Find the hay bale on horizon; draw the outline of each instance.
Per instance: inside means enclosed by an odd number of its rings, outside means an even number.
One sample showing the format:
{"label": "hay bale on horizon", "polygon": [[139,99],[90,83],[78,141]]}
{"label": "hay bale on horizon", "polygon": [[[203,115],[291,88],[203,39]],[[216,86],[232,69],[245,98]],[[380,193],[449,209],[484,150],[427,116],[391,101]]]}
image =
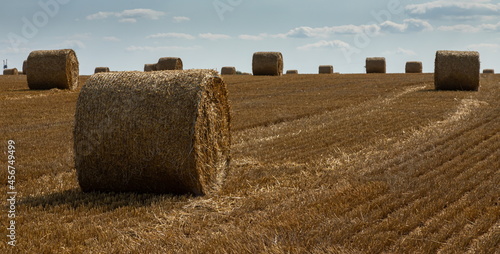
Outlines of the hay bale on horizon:
{"label": "hay bale on horizon", "polygon": [[386,59],[383,57],[370,57],[366,58],[366,73],[386,73]]}
{"label": "hay bale on horizon", "polygon": [[283,58],[282,53],[278,52],[257,52],[253,54],[252,63],[252,69],[253,75],[281,76],[283,73]]}
{"label": "hay bale on horizon", "polygon": [[484,69],[483,72],[483,74],[495,74],[495,73],[494,69]]}
{"label": "hay bale on horizon", "polygon": [[217,190],[223,182],[230,159],[230,110],[228,102],[227,86],[215,70],[187,70],[181,71],[100,73],[91,76],[82,89],[76,105],[74,137],[75,165],[79,183],[83,191],[124,191],[204,195]]}
{"label": "hay bale on horizon", "polygon": [[18,68],[14,68],[10,69],[4,69],[3,71],[3,75],[19,75],[19,73],[17,69]]}
{"label": "hay bale on horizon", "polygon": [[110,72],[110,71],[109,67],[96,67],[94,73],[94,74],[104,72]]}
{"label": "hay bale on horizon", "polygon": [[299,70],[288,70],[287,69],[286,74],[299,74],[298,71]]}
{"label": "hay bale on horizon", "polygon": [[27,60],[25,60],[24,59],[22,68],[22,72],[25,76],[27,73]]}
{"label": "hay bale on horizon", "polygon": [[406,63],[405,69],[405,73],[422,73],[423,71],[423,66],[422,62],[418,61],[410,61]]}
{"label": "hay bale on horizon", "polygon": [[318,73],[321,74],[333,74],[334,72],[334,67],[331,65],[320,65],[319,68]]}
{"label": "hay bale on horizon", "polygon": [[157,70],[157,64],[145,64],[144,67],[144,72],[158,71]]}
{"label": "hay bale on horizon", "polygon": [[479,52],[473,51],[449,51],[444,50],[436,52],[435,65],[435,72],[434,76],[435,80],[435,90],[459,90],[478,91],[480,84],[480,57]]}
{"label": "hay bale on horizon", "polygon": [[221,75],[235,75],[236,73],[236,68],[234,67],[222,67],[221,71]]}
{"label": "hay bale on horizon", "polygon": [[170,70],[183,70],[183,63],[181,59],[182,58],[174,57],[164,57],[159,59],[157,64],[156,65],[156,69],[157,71]]}
{"label": "hay bale on horizon", "polygon": [[40,50],[31,52],[27,61],[27,81],[30,89],[53,89],[53,88],[74,90],[78,87],[79,71],[79,63],[75,52],[71,49],[64,49],[60,50]]}

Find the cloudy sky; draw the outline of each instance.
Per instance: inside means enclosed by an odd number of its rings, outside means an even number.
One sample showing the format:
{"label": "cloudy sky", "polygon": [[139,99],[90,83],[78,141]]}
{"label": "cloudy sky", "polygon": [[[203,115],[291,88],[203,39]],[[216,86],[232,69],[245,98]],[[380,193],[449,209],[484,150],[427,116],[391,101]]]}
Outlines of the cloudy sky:
{"label": "cloudy sky", "polygon": [[404,72],[405,61],[424,61],[424,72],[432,72],[435,52],[442,49],[459,50],[478,50],[481,54],[482,68],[500,68],[500,1],[484,0],[455,1],[449,0],[354,0],[346,1],[324,0],[98,0],[40,0],[36,1],[4,1],[0,10],[0,58],[9,60],[9,67],[19,68],[32,50],[70,48],[75,50],[79,59],[81,74],[92,74],[96,66],[108,66],[112,70],[142,70],[145,63],[156,63],[159,57],[173,56],[182,58],[185,69],[196,68],[220,69],[224,66],[234,66],[240,71],[251,72],[252,54],[257,51],[279,51],[283,53],[286,69],[298,69],[300,73],[317,73],[319,65],[334,65],[336,73],[363,73],[365,57],[383,56],[387,59],[388,71],[393,73]]}

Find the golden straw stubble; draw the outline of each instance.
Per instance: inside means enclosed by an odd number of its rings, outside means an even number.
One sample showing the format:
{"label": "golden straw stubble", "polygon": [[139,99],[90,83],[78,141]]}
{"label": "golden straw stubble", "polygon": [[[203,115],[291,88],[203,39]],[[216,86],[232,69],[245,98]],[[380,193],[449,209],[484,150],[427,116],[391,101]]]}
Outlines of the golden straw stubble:
{"label": "golden straw stubble", "polygon": [[100,73],[91,76],[82,89],[76,105],[74,136],[75,164],[79,183],[83,191],[122,191],[191,194],[202,195],[216,191],[223,182],[230,159],[230,115],[226,84],[215,70],[187,70],[181,71]]}

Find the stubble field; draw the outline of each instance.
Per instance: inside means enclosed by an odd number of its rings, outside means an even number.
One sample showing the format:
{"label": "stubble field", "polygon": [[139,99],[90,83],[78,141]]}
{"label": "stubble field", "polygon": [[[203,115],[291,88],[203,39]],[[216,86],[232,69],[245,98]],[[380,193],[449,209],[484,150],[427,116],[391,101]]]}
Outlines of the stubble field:
{"label": "stubble field", "polygon": [[[28,91],[25,76],[0,76],[0,134],[2,151],[0,155],[2,195],[0,253],[374,253],[500,253],[500,75],[482,75],[480,92],[433,91],[433,74],[348,75],[286,75],[282,77],[226,76],[232,110],[232,160],[225,184],[219,193],[201,197],[124,193],[82,193],[76,180],[72,134],[76,101],[79,91]],[[7,245],[8,208],[7,191],[8,140],[16,141],[16,247]],[[89,77],[80,77],[82,83]]]}

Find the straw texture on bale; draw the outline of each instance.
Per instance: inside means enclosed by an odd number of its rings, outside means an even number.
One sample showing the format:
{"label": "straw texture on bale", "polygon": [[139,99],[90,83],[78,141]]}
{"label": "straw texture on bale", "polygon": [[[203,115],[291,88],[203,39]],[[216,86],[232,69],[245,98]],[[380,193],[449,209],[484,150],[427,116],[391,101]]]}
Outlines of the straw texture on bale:
{"label": "straw texture on bale", "polygon": [[281,76],[283,73],[283,55],[279,52],[257,52],[253,54],[252,67],[253,75]]}
{"label": "straw texture on bale", "polygon": [[10,69],[4,69],[3,71],[3,75],[18,75],[19,73],[17,69],[18,68],[14,68]]}
{"label": "straw texture on bale", "polygon": [[107,67],[97,67],[96,66],[95,71],[94,73],[109,72],[110,72],[110,69]]}
{"label": "straw texture on bale", "polygon": [[478,52],[474,51],[437,51],[435,61],[435,90],[456,90],[479,91],[480,82],[480,56]]}
{"label": "straw texture on bale", "polygon": [[83,191],[124,191],[204,195],[217,190],[223,182],[230,159],[230,111],[228,102],[226,85],[215,70],[187,70],[183,71],[101,73],[91,76],[82,89],[76,105],[74,136],[75,164],[79,183]]}
{"label": "straw texture on bale", "polygon": [[27,60],[24,60],[23,63],[22,72],[25,76],[27,73],[26,74],[27,71]]}
{"label": "straw texture on bale", "polygon": [[221,71],[221,75],[235,75],[236,73],[236,68],[234,67],[222,67]]}
{"label": "straw texture on bale", "polygon": [[383,57],[370,57],[366,59],[366,73],[386,73],[386,59]]}
{"label": "straw texture on bale", "polygon": [[406,73],[422,73],[423,71],[423,66],[422,62],[416,61],[411,61],[406,63],[405,70]]}
{"label": "straw texture on bale", "polygon": [[483,74],[495,74],[495,73],[494,69],[484,69],[483,72]]}
{"label": "straw texture on bale", "polygon": [[158,71],[167,70],[183,70],[183,63],[181,59],[182,58],[172,57],[162,57],[164,58],[160,58],[156,66],[156,68]]}
{"label": "straw texture on bale", "polygon": [[319,74],[333,74],[334,72],[334,67],[331,65],[320,65],[319,68]]}
{"label": "straw texture on bale", "polygon": [[288,70],[287,69],[286,74],[298,74],[298,70]]}
{"label": "straw texture on bale", "polygon": [[157,64],[145,64],[144,67],[144,72],[156,71],[157,69]]}
{"label": "straw texture on bale", "polygon": [[27,62],[27,81],[30,89],[51,89],[56,88],[73,90],[77,88],[79,75],[79,65],[77,57],[75,53],[72,49],[64,49],[62,50],[43,50],[30,52]]}

